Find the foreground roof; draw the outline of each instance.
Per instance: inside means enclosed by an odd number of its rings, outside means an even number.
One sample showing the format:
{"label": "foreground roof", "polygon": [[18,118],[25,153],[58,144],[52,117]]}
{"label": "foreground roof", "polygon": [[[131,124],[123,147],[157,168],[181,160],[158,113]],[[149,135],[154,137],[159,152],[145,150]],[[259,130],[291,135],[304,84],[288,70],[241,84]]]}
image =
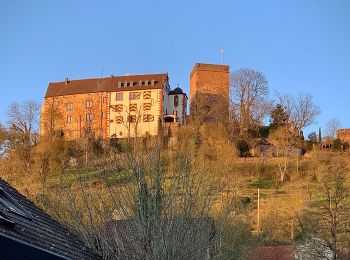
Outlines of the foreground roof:
{"label": "foreground roof", "polygon": [[[60,82],[55,82],[49,83],[45,98],[50,97],[69,95],[89,93],[104,92],[110,92],[124,90],[143,89],[158,88],[162,88],[164,83],[168,78],[168,74],[162,73],[164,74],[153,74],[137,75],[117,76],[113,76],[106,78],[81,79],[79,80],[68,80]],[[121,87],[119,83],[124,83],[128,81],[128,86],[123,86]],[[141,80],[142,84],[138,85]],[[154,84],[151,85],[152,80]]]}
{"label": "foreground roof", "polygon": [[61,224],[54,220],[46,213],[8,184],[0,179],[0,259],[92,259],[96,259],[97,257],[92,250],[85,246],[81,239],[71,232]]}

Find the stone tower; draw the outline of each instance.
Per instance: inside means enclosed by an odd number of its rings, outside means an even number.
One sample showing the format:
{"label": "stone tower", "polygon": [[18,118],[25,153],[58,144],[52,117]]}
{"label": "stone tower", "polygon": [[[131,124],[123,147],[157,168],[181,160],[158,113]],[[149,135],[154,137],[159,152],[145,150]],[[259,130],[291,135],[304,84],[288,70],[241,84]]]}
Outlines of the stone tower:
{"label": "stone tower", "polygon": [[229,96],[230,81],[229,70],[229,66],[225,65],[209,64],[197,63],[192,70],[190,77],[190,93],[191,115],[194,116],[205,113],[205,121],[217,122],[219,121],[224,122],[228,122]]}

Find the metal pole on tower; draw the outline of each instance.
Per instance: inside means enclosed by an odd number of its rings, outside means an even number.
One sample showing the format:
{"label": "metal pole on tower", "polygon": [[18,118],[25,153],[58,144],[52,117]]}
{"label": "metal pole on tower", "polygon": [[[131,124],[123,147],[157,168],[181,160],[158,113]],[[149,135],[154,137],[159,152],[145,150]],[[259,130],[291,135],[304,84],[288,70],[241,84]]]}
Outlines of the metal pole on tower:
{"label": "metal pole on tower", "polygon": [[224,48],[222,47],[221,46],[220,51],[222,55],[222,64],[224,64]]}

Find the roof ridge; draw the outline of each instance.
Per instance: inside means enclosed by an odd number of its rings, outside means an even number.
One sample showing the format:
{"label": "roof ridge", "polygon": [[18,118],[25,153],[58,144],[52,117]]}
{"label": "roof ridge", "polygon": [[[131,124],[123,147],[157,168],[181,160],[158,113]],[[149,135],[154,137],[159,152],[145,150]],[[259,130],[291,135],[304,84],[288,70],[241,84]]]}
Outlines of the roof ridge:
{"label": "roof ridge", "polygon": [[[113,78],[128,77],[151,76],[156,75],[160,76],[160,75],[164,76],[164,75],[168,76],[168,73],[153,73],[151,74],[139,74],[121,75],[114,75],[107,77],[96,77],[90,78],[72,79],[72,80],[68,78],[68,81],[71,82],[77,81],[92,80],[110,79]],[[61,83],[66,81],[64,80],[62,81],[57,81],[49,82],[49,84],[52,83]]]}

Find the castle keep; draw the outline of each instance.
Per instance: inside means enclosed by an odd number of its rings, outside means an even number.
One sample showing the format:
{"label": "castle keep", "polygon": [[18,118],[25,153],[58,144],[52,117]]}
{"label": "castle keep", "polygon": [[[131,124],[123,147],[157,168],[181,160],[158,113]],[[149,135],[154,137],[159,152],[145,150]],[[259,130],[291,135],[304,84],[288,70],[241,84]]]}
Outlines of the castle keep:
{"label": "castle keep", "polygon": [[[201,113],[201,110],[210,110],[208,116],[210,121],[228,121],[229,95],[229,66],[225,65],[209,64],[197,63],[192,70],[190,77],[190,91],[191,113]],[[199,112],[195,110],[199,108]]]}

